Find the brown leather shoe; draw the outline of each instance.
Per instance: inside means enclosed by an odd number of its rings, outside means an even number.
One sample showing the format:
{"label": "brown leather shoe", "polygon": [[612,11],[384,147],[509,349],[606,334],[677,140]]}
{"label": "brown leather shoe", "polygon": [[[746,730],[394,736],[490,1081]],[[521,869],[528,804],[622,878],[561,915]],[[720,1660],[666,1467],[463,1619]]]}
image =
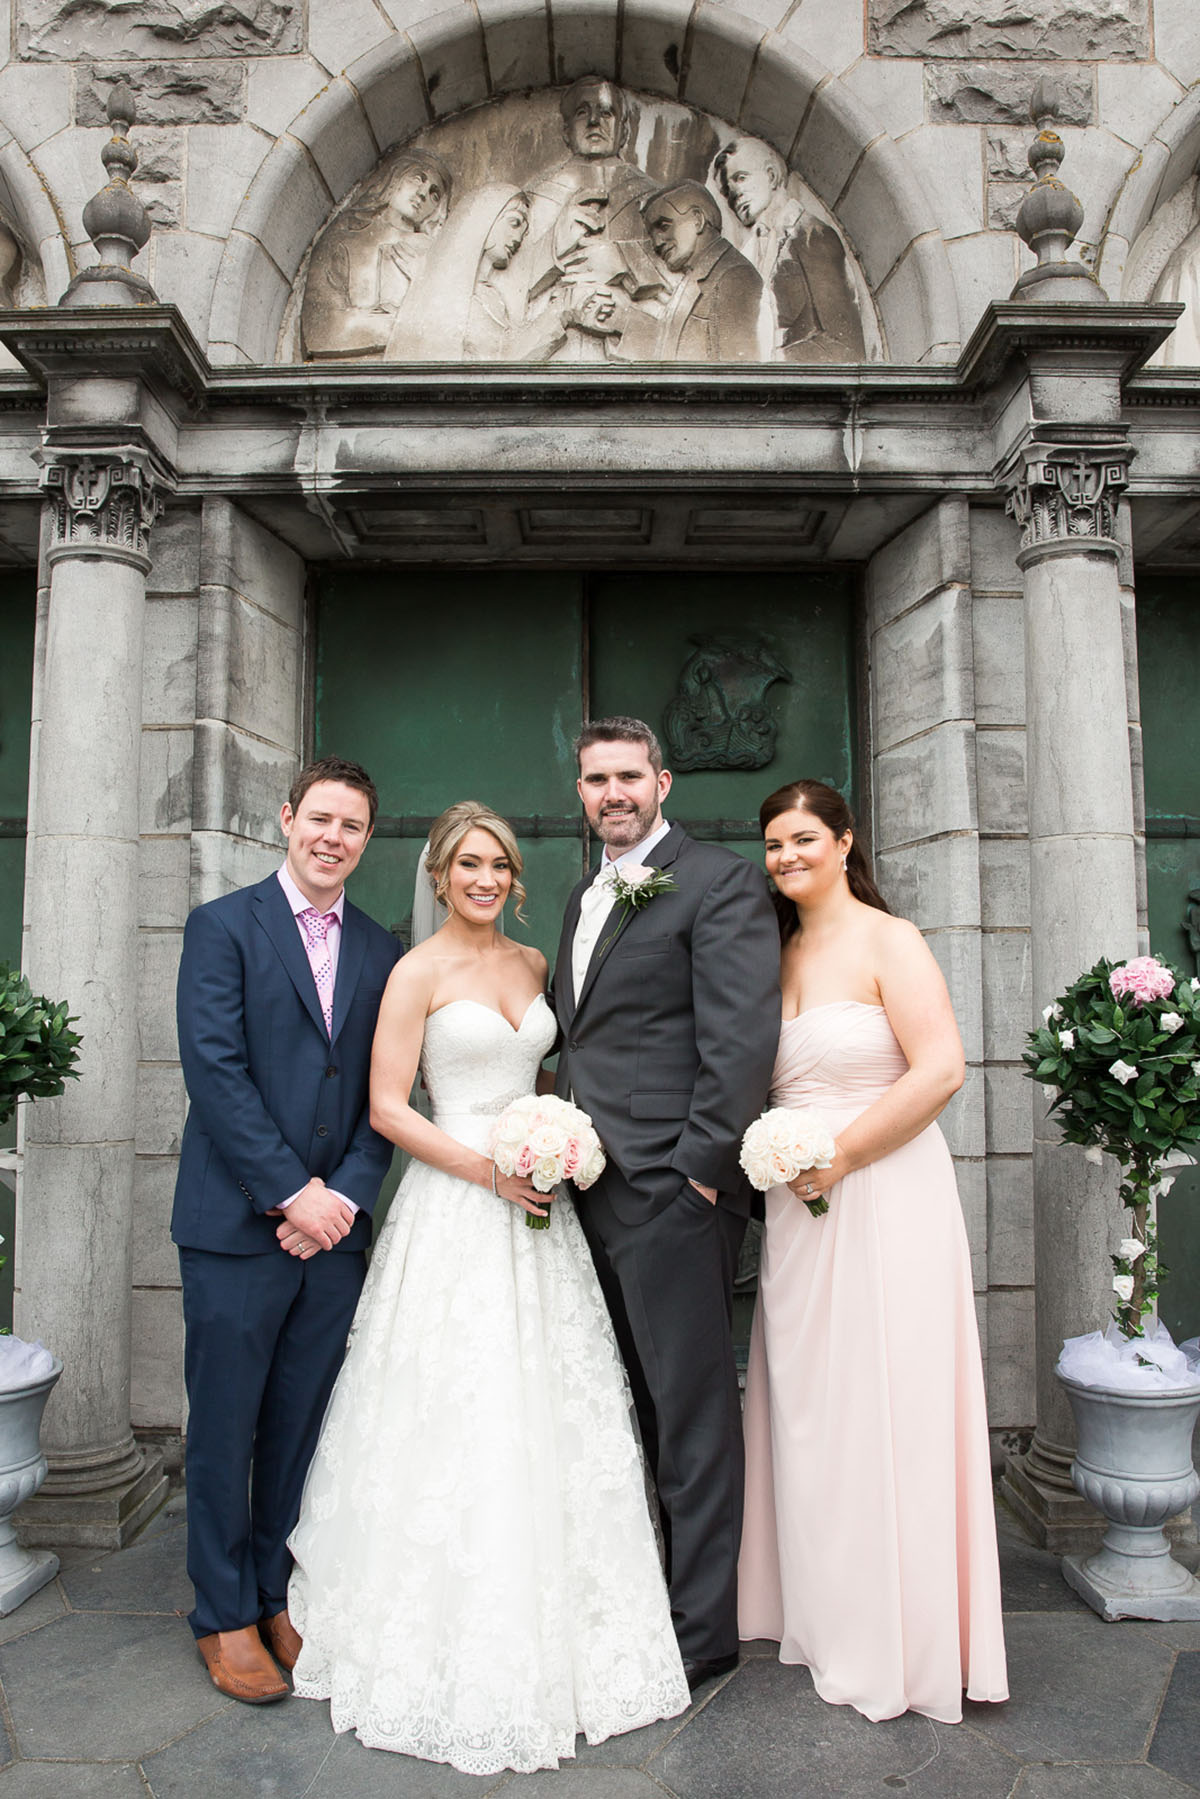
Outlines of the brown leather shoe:
{"label": "brown leather shoe", "polygon": [[268,1704],[285,1698],[290,1691],[262,1642],[254,1625],[237,1630],[210,1634],[196,1639],[196,1646],[217,1689],[233,1699],[248,1704]]}
{"label": "brown leather shoe", "polygon": [[303,1640],[292,1623],[287,1608],[274,1616],[260,1620],[258,1627],[259,1634],[278,1664],[289,1673],[293,1670],[303,1647]]}

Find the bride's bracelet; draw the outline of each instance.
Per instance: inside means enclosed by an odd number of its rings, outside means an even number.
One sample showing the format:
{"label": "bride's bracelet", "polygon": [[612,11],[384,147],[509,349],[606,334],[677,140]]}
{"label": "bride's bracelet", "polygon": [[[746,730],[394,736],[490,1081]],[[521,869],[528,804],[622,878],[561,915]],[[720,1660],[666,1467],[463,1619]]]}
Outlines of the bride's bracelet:
{"label": "bride's bracelet", "polygon": [[493,1159],[491,1166],[491,1189],[494,1196],[499,1197],[497,1185],[497,1165]]}

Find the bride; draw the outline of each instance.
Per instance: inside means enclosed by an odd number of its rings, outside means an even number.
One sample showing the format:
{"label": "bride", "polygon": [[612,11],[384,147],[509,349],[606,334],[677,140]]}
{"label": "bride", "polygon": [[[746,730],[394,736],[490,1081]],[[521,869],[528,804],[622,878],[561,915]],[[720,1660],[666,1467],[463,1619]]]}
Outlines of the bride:
{"label": "bride", "polygon": [[[297,1695],[330,1699],[334,1730],[354,1729],[362,1743],[448,1764],[472,1774],[552,1768],[574,1753],[577,1732],[592,1743],[682,1712],[690,1701],[670,1617],[621,1364],[585,1241],[570,1202],[553,1203],[549,1230],[529,1230],[525,1217],[551,1204],[525,1178],[501,1175],[486,1151],[493,1120],[514,1097],[531,1091],[555,1037],[542,955],[502,935],[499,916],[511,892],[520,918],[522,861],[510,825],[485,807],[464,800],[435,821],[426,866],[448,919],[397,964],[382,1002],[372,1058],[371,1123],[413,1157],[379,1238],[290,1543],[295,1557],[288,1609],[304,1641],[294,1672]],[[432,1122],[408,1102],[419,1064],[432,1102]]]}

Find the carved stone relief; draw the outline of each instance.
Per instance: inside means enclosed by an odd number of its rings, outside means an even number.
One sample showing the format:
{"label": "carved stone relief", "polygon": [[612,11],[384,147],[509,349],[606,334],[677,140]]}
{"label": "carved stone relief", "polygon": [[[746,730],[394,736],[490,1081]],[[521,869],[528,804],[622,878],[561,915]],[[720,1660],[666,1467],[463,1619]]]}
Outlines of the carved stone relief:
{"label": "carved stone relief", "polygon": [[1149,0],[1064,0],[933,0],[868,0],[868,48],[874,54],[907,56],[1032,58],[1044,56],[1080,59],[1143,58],[1149,54]]}
{"label": "carved stone relief", "polygon": [[1101,539],[1110,543],[1115,539],[1117,506],[1128,479],[1129,448],[1122,442],[1091,445],[1028,446],[1010,477],[1006,509],[1020,527],[1022,551],[1084,539]]}
{"label": "carved stone relief", "polygon": [[194,57],[255,55],[297,51],[302,48],[303,0],[214,0],[196,5],[193,0],[17,0],[16,17],[19,55],[25,59],[70,60],[97,58],[139,59],[180,55]]}
{"label": "carved stone relief", "polygon": [[773,759],[778,726],[765,701],[768,688],[776,681],[790,682],[791,676],[768,638],[758,634],[720,632],[690,637],[694,650],[681,671],[676,694],[664,709],[663,728],[671,766],[675,771],[753,769],[764,767]]}
{"label": "carved stone relief", "polygon": [[1186,308],[1165,344],[1148,360],[1155,366],[1195,367],[1200,365],[1200,176],[1192,176],[1156,213],[1130,250],[1123,285],[1124,298],[1182,302]]}
{"label": "carved stone relief", "polygon": [[882,356],[881,338],[866,285],[832,218],[771,147],[684,106],[636,95],[600,78],[586,77],[567,88],[504,98],[429,128],[385,158],[348,197],[317,236],[302,271],[278,347],[281,360],[608,362],[854,362]]}
{"label": "carved stone relief", "polygon": [[68,451],[42,451],[40,481],[51,516],[50,561],[64,555],[86,555],[127,562],[146,572],[150,569],[150,532],[163,504],[155,474],[144,455],[131,450],[94,453]]}

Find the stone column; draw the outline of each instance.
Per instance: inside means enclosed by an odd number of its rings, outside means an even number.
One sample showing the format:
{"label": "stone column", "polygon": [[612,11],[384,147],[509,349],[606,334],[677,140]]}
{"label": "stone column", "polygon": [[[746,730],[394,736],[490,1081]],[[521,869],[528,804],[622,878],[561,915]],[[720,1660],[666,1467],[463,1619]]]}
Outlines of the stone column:
{"label": "stone column", "polygon": [[35,989],[69,1002],[83,1037],[79,1079],[60,1097],[28,1108],[17,1239],[16,1331],[41,1339],[64,1361],[64,1373],[47,1409],[42,1439],[51,1468],[41,1492],[21,1515],[25,1541],[120,1546],[166,1494],[160,1456],[142,1454],[131,1433],[129,1400],[132,1187],[138,1038],[136,992],[138,815],[143,617],[150,530],[158,508],[159,479],[146,449],[128,444],[102,450],[53,449],[42,456],[49,600],[41,649],[40,720],[31,784],[26,903],[28,972]]}
{"label": "stone column", "polygon": [[[1133,799],[1115,513],[1127,478],[1129,452],[1124,440],[1095,428],[1062,428],[1056,442],[1044,426],[1011,457],[1004,475],[1009,509],[1021,527],[1024,601],[1034,1016],[1101,954],[1120,959],[1137,951],[1137,893]],[[1005,1479],[1006,1496],[1047,1547],[1063,1551],[1091,1543],[1094,1515],[1070,1485],[1073,1427],[1070,1408],[1052,1372],[1063,1338],[1101,1327],[1111,1308],[1109,1249],[1117,1224],[1113,1170],[1087,1165],[1079,1148],[1060,1144],[1041,1091],[1034,1089],[1034,1136],[1037,1428],[1029,1454],[1010,1463]]]}

